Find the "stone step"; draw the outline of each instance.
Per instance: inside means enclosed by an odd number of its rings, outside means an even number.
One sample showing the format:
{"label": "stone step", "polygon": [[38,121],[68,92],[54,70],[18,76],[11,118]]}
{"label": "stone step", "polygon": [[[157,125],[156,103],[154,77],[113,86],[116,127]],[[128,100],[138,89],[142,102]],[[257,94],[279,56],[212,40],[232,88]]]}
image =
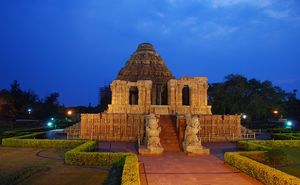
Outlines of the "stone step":
{"label": "stone step", "polygon": [[176,139],[172,140],[174,139],[167,139],[162,142],[160,143],[165,144],[177,144],[178,146],[178,140]]}
{"label": "stone step", "polygon": [[161,116],[159,122],[160,125],[162,130],[160,135],[161,143],[165,151],[181,151],[180,148],[178,141],[178,139],[176,127],[176,120],[174,117],[170,116]]}

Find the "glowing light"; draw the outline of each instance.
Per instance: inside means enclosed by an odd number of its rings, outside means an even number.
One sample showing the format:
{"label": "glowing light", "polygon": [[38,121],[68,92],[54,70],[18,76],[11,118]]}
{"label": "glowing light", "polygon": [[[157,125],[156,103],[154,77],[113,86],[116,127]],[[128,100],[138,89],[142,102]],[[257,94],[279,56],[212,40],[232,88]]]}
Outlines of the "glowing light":
{"label": "glowing light", "polygon": [[51,120],[54,121],[54,118],[52,116]]}
{"label": "glowing light", "polygon": [[243,114],[242,117],[243,119],[247,119],[247,115]]}
{"label": "glowing light", "polygon": [[287,121],[286,124],[287,126],[291,127],[293,125],[292,121]]}
{"label": "glowing light", "polygon": [[29,108],[27,110],[28,114],[31,114],[32,110],[33,109]]}
{"label": "glowing light", "polygon": [[48,122],[47,125],[47,126],[52,127],[53,123],[52,122]]}
{"label": "glowing light", "polygon": [[67,113],[68,115],[72,115],[73,113],[72,109],[71,111],[70,109]]}
{"label": "glowing light", "polygon": [[273,113],[274,114],[278,114],[280,112],[278,110],[274,110]]}

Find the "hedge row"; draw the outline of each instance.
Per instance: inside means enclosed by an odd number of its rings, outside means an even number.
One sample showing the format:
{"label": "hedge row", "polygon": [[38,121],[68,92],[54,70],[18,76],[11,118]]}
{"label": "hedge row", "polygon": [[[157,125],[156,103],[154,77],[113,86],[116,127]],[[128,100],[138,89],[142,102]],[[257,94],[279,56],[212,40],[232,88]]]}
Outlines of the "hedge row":
{"label": "hedge row", "polygon": [[278,133],[276,134],[272,134],[272,138],[274,139],[281,140],[300,140],[300,133]]}
{"label": "hedge row", "polygon": [[246,141],[238,141],[237,144],[238,147],[249,151],[257,150],[264,151],[270,150],[274,148],[299,148],[300,146],[300,140],[250,140]]}
{"label": "hedge row", "polygon": [[242,154],[248,155],[252,153],[253,154],[258,153],[260,152],[226,152],[224,156],[224,158],[225,162],[237,168],[243,172],[251,176],[265,184],[272,185],[296,185],[300,184],[300,179],[291,175],[287,174],[276,169],[263,164],[253,160],[245,156],[241,155]]}
{"label": "hedge row", "polygon": [[44,133],[36,133],[32,134],[10,138],[2,139],[2,145],[12,147],[25,147],[48,148],[65,148],[72,149],[65,153],[65,163],[72,165],[79,165],[102,166],[110,166],[118,164],[123,166],[122,179],[122,185],[140,185],[139,168],[138,158],[135,154],[131,153],[119,152],[115,153],[111,152],[94,152],[96,145],[96,141],[71,140],[60,140],[38,139],[26,139],[31,137],[37,136]]}
{"label": "hedge row", "polygon": [[124,185],[140,185],[139,167],[139,164],[138,159],[136,155],[127,155],[125,161],[124,168],[123,166],[122,180],[121,184]]}
{"label": "hedge row", "polygon": [[5,131],[2,133],[2,137],[5,138],[14,137],[23,135],[27,135],[31,133],[38,132],[43,132],[49,130],[50,130],[50,128],[46,128],[41,127],[37,128],[23,129],[16,130],[13,130]]}
{"label": "hedge row", "polygon": [[61,148],[70,149],[75,147],[79,145],[84,143],[84,141],[76,140],[58,140],[40,139],[4,139],[2,140],[2,144],[3,146],[14,147],[25,147],[44,148]]}
{"label": "hedge row", "polygon": [[72,165],[78,165],[101,166],[110,166],[118,164],[123,166],[122,179],[122,185],[140,185],[139,169],[139,165],[137,156],[133,153],[129,153],[115,152],[117,153],[109,152],[90,152],[95,150],[96,142],[94,141],[88,141],[83,144],[65,153],[65,163]]}
{"label": "hedge row", "polygon": [[95,149],[96,142],[94,141],[88,141],[83,144],[65,153],[65,162],[66,164],[75,165],[82,165],[107,166],[111,166],[115,164],[120,162],[120,161],[125,159],[125,156],[129,154],[128,153],[124,153],[118,152],[119,153],[105,152],[89,152]]}

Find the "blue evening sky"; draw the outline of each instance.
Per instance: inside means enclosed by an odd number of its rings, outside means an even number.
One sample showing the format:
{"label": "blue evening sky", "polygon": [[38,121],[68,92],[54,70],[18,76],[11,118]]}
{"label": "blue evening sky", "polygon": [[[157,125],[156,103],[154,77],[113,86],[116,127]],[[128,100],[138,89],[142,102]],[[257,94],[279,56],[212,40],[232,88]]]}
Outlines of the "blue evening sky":
{"label": "blue evening sky", "polygon": [[176,77],[187,76],[208,76],[210,83],[223,81],[225,75],[232,73],[238,73],[250,78],[256,78],[260,80],[270,80],[287,91],[300,90],[300,0],[147,0],[38,0],[0,0],[0,89],[9,87],[12,81],[16,79],[20,82],[23,89],[33,89],[41,98],[55,91],[60,93],[60,102],[68,106],[96,104],[98,100],[98,92],[100,87],[114,79],[121,68],[135,50],[138,44],[142,42],[151,42],[163,58],[168,66]]}

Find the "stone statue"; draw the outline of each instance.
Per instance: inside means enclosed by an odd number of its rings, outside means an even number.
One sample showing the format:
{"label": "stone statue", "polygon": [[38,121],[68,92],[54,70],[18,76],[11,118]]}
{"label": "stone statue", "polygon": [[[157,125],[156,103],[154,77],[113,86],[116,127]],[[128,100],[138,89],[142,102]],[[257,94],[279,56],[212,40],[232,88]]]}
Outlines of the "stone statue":
{"label": "stone statue", "polygon": [[190,117],[192,116],[187,116],[187,126],[185,132],[185,145],[190,146],[196,146],[200,145],[201,147],[201,141],[198,137],[197,135],[200,130],[201,130],[199,121],[197,117],[196,116]]}
{"label": "stone statue", "polygon": [[201,155],[204,154],[209,154],[209,150],[202,147],[201,143],[201,139],[199,139],[197,133],[201,130],[199,121],[197,116],[186,115],[186,127],[184,140],[183,145],[184,151],[189,154]]}
{"label": "stone statue", "polygon": [[161,150],[162,148],[160,141],[159,135],[161,131],[161,127],[159,127],[158,123],[158,119],[156,118],[154,114],[151,114],[146,117],[146,146],[150,151],[154,151]]}

